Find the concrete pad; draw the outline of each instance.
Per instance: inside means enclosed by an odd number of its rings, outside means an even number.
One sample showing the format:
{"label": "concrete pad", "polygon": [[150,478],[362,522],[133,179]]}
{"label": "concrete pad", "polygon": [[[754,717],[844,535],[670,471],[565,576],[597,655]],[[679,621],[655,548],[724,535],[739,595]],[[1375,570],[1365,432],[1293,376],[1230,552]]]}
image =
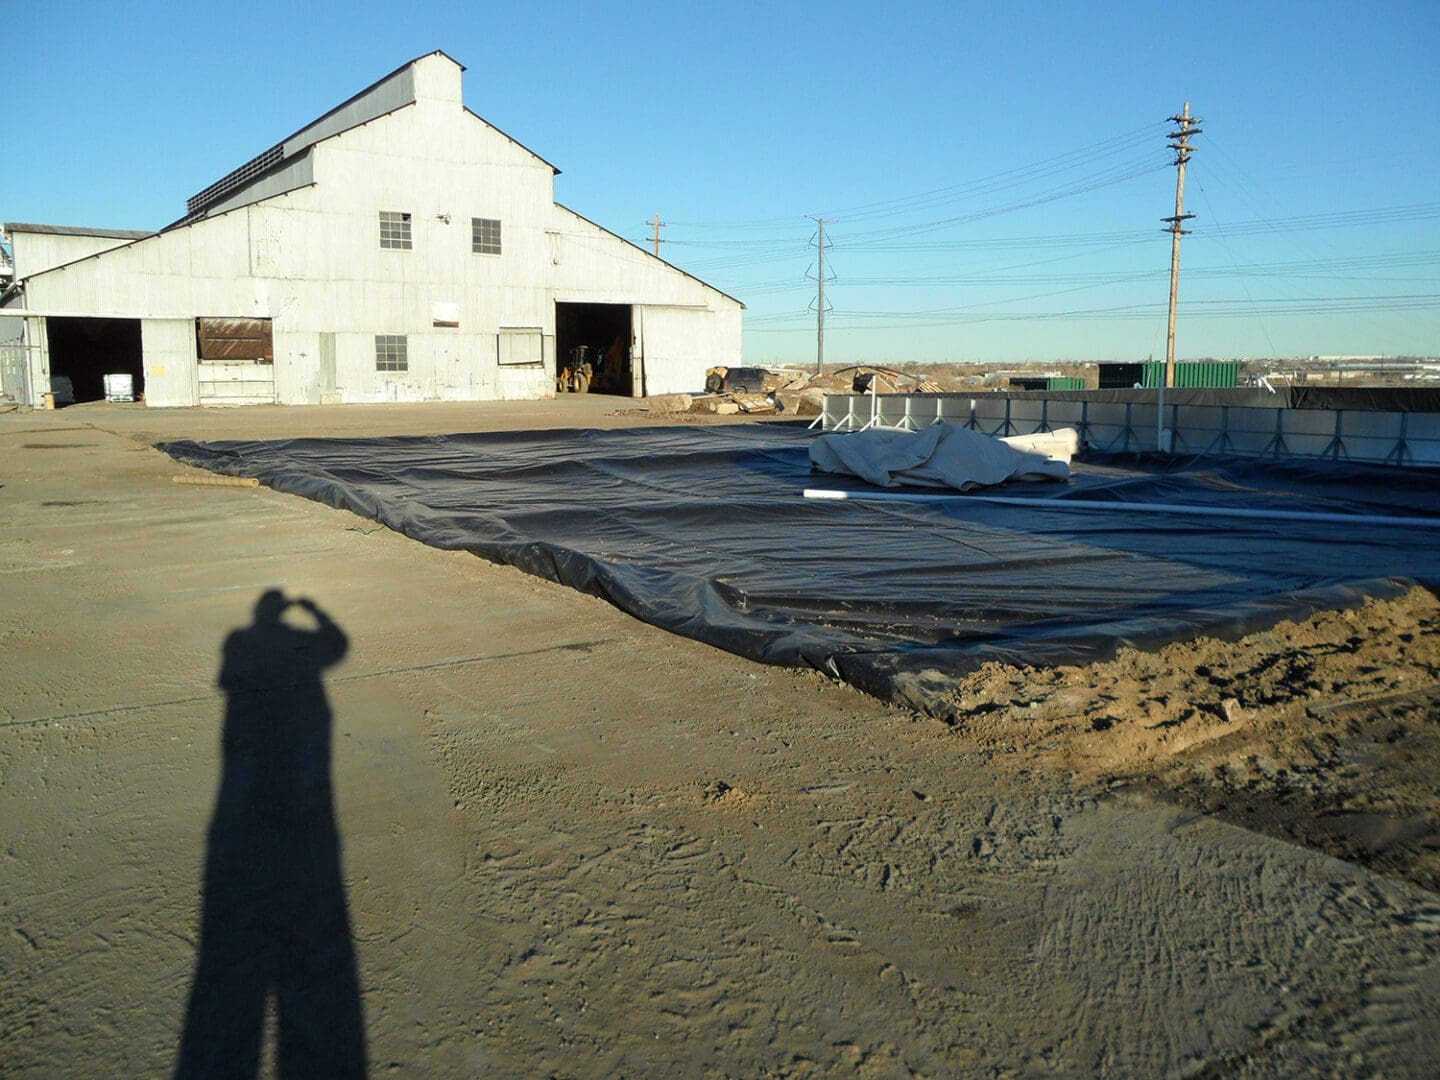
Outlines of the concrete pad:
{"label": "concrete pad", "polygon": [[1440,907],[1432,894],[1316,853],[1140,798],[1078,789],[1064,774],[998,772],[962,736],[807,673],[764,668],[632,621],[600,601],[461,554],[431,550],[347,514],[263,489],[185,488],[169,482],[178,467],[144,440],[613,424],[609,404],[577,398],[514,405],[164,411],[114,406],[0,416],[0,823],[0,913],[9,929],[0,939],[0,1059],[8,1076],[161,1074],[173,1068],[196,958],[205,845],[221,767],[220,647],[269,587],[316,600],[349,637],[349,653],[326,676],[336,817],[371,1070],[417,1075],[535,1074],[940,1075],[979,1073],[1427,1072],[1434,1039]]}

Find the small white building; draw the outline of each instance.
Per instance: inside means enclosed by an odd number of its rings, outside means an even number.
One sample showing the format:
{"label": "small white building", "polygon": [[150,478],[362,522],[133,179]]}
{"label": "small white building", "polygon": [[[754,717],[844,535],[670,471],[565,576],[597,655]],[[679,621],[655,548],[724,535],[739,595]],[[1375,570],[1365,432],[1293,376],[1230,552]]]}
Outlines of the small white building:
{"label": "small white building", "polygon": [[23,318],[23,344],[6,346],[5,390],[32,405],[57,376],[70,378],[79,401],[100,397],[104,373],[129,372],[149,405],[178,406],[272,402],[285,404],[540,398],[555,393],[556,372],[581,346],[596,369],[593,389],[628,395],[699,390],[708,366],[741,363],[741,303],[553,201],[553,166],[463,106],[460,63],[436,51],[398,69],[188,200],[186,216],[155,234],[7,223],[15,277],[0,299],[0,322]]}

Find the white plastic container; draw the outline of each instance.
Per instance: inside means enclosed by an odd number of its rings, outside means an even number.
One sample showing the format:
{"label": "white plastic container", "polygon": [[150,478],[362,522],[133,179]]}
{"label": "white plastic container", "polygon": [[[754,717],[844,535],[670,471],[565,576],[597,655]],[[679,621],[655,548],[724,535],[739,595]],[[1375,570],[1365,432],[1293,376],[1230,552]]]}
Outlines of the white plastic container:
{"label": "white plastic container", "polygon": [[105,400],[111,402],[134,402],[134,379],[131,373],[115,373],[104,375]]}

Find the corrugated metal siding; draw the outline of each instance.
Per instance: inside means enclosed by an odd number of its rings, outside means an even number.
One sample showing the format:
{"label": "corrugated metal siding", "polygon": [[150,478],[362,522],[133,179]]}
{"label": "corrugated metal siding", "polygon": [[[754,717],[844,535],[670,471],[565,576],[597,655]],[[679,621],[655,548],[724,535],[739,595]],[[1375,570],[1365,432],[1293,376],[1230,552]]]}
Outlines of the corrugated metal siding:
{"label": "corrugated metal siding", "polygon": [[704,373],[709,367],[727,363],[725,344],[726,329],[715,312],[705,309],[646,305],[637,309],[637,319],[642,348],[644,380],[639,391],[650,395],[668,393],[697,392],[704,386]]}
{"label": "corrugated metal siding", "polygon": [[1025,391],[1060,390],[1085,390],[1086,386],[1084,379],[1075,377],[1011,377],[1009,382],[1010,389]]}
{"label": "corrugated metal siding", "polygon": [[[1238,362],[1176,362],[1174,386],[1186,388],[1232,388],[1238,385]],[[1144,387],[1157,389],[1162,383],[1165,365],[1159,361],[1145,364]]]}
{"label": "corrugated metal siding", "polygon": [[[555,302],[570,300],[633,305],[650,336],[644,344],[648,391],[699,389],[707,366],[740,363],[740,304],[554,203],[552,167],[456,106],[460,80],[450,61],[434,57],[417,65],[417,102],[317,144],[312,152],[314,184],[181,227],[33,281],[29,300],[36,308],[144,318],[147,401],[191,405],[200,396],[195,318],[221,314],[273,320],[273,372],[205,370],[205,398],[245,396],[298,404],[321,399],[355,402],[539,398],[553,394]],[[500,365],[496,346],[501,326],[536,328],[543,338],[540,364]],[[377,233],[380,210],[413,214],[413,249],[381,250]],[[375,335],[407,335],[410,362],[405,373],[376,371]],[[502,254],[472,252],[470,220],[477,217],[503,221]],[[188,319],[187,334],[149,332],[149,324]],[[436,304],[458,315],[458,326],[435,327]]]}
{"label": "corrugated metal siding", "polygon": [[289,157],[319,141],[413,103],[416,99],[414,67],[407,66],[303,129],[283,143],[283,155]]}
{"label": "corrugated metal siding", "polygon": [[141,322],[142,344],[144,355],[144,388],[146,404],[152,406],[175,407],[195,406],[198,402],[198,365],[196,359],[195,323],[193,319],[146,319]]}
{"label": "corrugated metal siding", "polygon": [[38,352],[38,348],[19,340],[0,342],[0,391],[14,400],[23,404],[28,404],[32,401],[29,389],[29,373],[35,361],[32,357],[32,352]]}
{"label": "corrugated metal siding", "polygon": [[16,279],[22,278],[133,242],[136,237],[118,238],[111,236],[82,234],[72,231],[39,233],[16,231],[12,237]]}
{"label": "corrugated metal siding", "polygon": [[198,212],[206,216],[213,216],[309,185],[314,182],[313,155],[307,152],[238,190],[207,205]]}
{"label": "corrugated metal siding", "polygon": [[239,360],[233,361],[204,361],[199,363],[198,380],[199,402],[203,405],[242,405],[275,403],[276,397],[273,365]]}

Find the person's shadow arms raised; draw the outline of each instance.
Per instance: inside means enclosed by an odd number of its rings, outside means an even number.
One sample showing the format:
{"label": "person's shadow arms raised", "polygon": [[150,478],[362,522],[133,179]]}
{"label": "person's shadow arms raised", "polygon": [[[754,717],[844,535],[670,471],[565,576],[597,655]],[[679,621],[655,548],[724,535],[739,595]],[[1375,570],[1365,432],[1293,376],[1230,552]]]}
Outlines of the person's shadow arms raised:
{"label": "person's shadow arms raised", "polygon": [[[331,774],[332,714],[323,683],[323,672],[344,658],[349,644],[341,628],[314,602],[269,589],[255,603],[253,624],[231,632],[224,643],[218,682],[227,697],[222,735],[222,776],[208,836],[199,952],[175,1074],[179,1077],[257,1076],[267,999],[274,1005],[279,1076],[363,1076],[367,1070],[363,1017],[345,890]],[[284,617],[293,608],[309,614],[314,629],[291,625]]]}

